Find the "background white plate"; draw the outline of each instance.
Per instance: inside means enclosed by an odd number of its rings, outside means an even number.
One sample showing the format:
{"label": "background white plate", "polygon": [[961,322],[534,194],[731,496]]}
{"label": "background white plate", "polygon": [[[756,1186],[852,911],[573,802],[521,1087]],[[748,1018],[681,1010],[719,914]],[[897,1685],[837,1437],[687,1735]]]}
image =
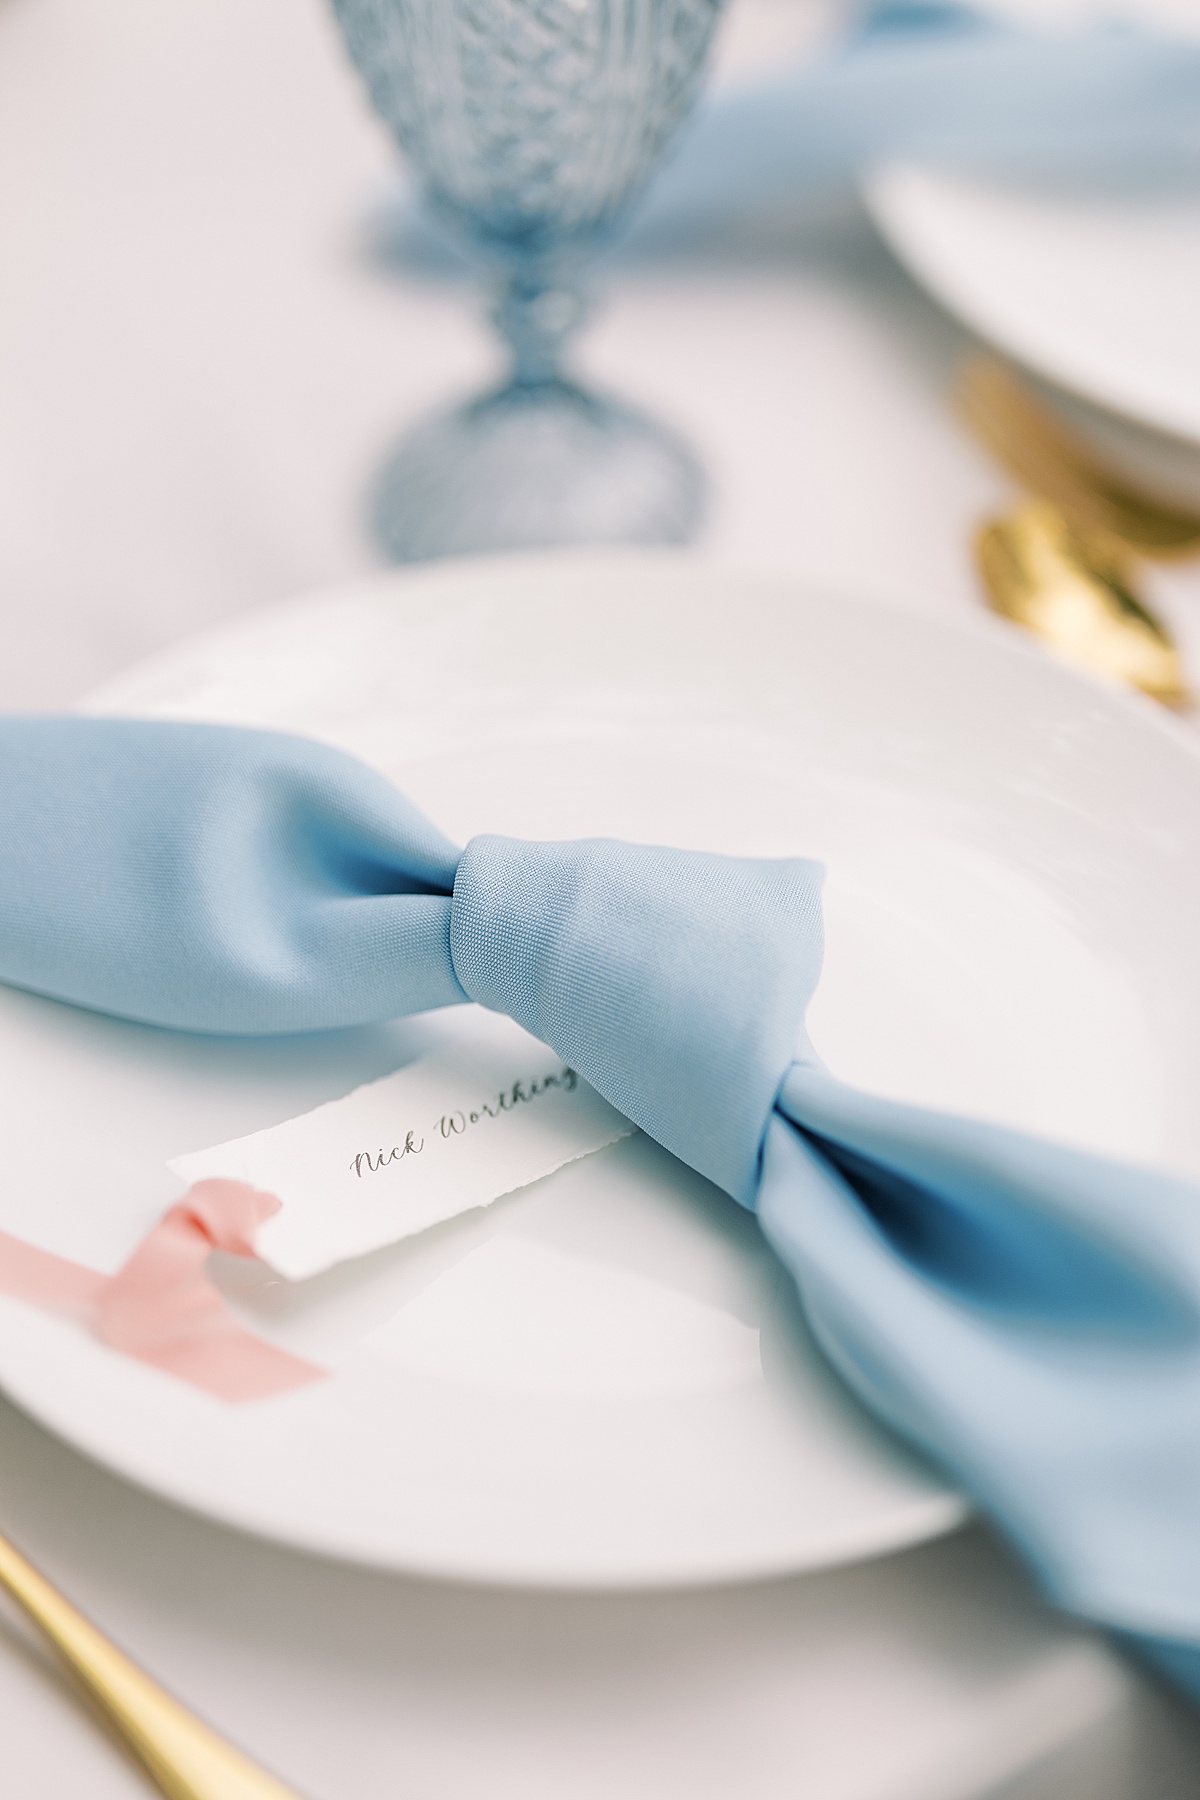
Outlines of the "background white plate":
{"label": "background white plate", "polygon": [[[1183,733],[1155,712],[1066,673],[999,626],[966,631],[669,556],[560,555],[398,573],[273,611],[166,656],[99,695],[97,709],[301,728],[360,753],[395,777],[449,832],[612,833],[753,853],[816,853],[829,861],[827,970],[812,1014],[813,1035],[839,1074],[888,1090],[1200,1173],[1200,968],[1194,942],[1200,899],[1200,761]],[[0,1303],[0,1380],[13,1397],[71,1441],[162,1494],[252,1530],[347,1558],[467,1577],[552,1584],[659,1584],[803,1569],[897,1547],[951,1527],[962,1505],[872,1426],[825,1371],[753,1220],[642,1138],[569,1169],[482,1214],[323,1278],[287,1303],[226,1271],[247,1315],[288,1343],[337,1364],[337,1380],[257,1407],[231,1409],[105,1349],[76,1328],[12,1302]],[[395,1065],[462,1024],[456,1010],[388,1027],[272,1042],[198,1039],[136,1027],[0,989],[0,1048],[8,1164],[0,1226],[97,1266],[114,1267],[176,1191],[165,1157],[276,1121]]]}
{"label": "background white plate", "polygon": [[1200,192],[1107,195],[1033,187],[907,165],[893,165],[877,171],[866,184],[867,206],[897,255],[946,306],[995,344],[1063,386],[1158,430],[1200,443]]}

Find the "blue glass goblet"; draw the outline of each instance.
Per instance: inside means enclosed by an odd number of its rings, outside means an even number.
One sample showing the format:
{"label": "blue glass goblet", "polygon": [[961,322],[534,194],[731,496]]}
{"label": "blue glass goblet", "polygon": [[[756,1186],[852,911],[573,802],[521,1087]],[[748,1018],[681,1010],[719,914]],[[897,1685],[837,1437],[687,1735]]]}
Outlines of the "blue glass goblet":
{"label": "blue glass goblet", "polygon": [[563,348],[585,310],[578,276],[587,254],[644,182],[696,95],[721,0],[332,0],[346,41],[379,113],[420,173],[431,205],[493,270],[499,295],[492,315],[511,352],[511,376],[501,388],[425,423],[399,444],[377,480],[372,509],[376,534],[390,557],[401,561],[492,549],[562,544],[684,542],[694,533],[702,513],[705,481],[692,455],[674,435],[639,412],[579,387],[562,371]]}

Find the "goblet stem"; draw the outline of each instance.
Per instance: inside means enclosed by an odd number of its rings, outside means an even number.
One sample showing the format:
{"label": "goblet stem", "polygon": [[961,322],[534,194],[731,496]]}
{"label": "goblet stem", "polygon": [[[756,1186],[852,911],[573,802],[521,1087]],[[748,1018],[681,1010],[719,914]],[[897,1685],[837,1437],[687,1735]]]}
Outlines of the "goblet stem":
{"label": "goblet stem", "polygon": [[562,256],[505,260],[492,317],[510,352],[511,370],[500,388],[426,422],[399,444],[376,481],[371,508],[374,534],[389,558],[404,562],[449,554],[584,543],[682,543],[694,535],[704,504],[705,478],[689,451],[671,432],[622,403],[579,387],[562,369],[563,347],[587,312],[576,278],[577,258]]}
{"label": "goblet stem", "polygon": [[561,269],[534,266],[510,269],[492,315],[495,325],[509,347],[512,359],[511,381],[515,386],[532,387],[561,380],[563,348],[583,320],[587,307],[577,284]]}

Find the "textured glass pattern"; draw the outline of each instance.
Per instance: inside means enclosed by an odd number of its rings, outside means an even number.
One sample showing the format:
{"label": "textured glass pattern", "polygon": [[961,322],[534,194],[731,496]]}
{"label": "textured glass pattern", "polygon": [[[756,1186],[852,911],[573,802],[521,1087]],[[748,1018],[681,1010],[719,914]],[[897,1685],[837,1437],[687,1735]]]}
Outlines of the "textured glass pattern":
{"label": "textured glass pattern", "polygon": [[391,453],[374,487],[370,502],[373,531],[386,553],[397,561],[514,547],[687,541],[702,517],[705,483],[700,467],[675,435],[630,407],[580,388],[562,369],[563,348],[585,314],[577,271],[593,235],[611,221],[648,175],[695,96],[721,0],[332,0],[351,54],[366,81],[373,103],[423,179],[428,199],[490,265],[499,287],[492,316],[511,353],[510,377],[501,389],[422,424]]}
{"label": "textured glass pattern", "polygon": [[547,243],[594,228],[612,216],[648,172],[693,100],[720,0],[333,0],[351,53],[366,78],[374,105],[424,176],[434,201],[465,219],[476,234],[500,242]]}

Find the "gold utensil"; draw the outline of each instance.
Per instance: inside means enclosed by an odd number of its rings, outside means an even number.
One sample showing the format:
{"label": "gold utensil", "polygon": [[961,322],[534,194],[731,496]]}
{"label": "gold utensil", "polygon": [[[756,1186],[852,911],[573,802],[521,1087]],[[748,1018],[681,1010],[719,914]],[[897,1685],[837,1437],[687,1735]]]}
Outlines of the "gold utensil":
{"label": "gold utensil", "polygon": [[1157,559],[1181,558],[1200,550],[1200,515],[1157,500],[1137,488],[1111,468],[1046,405],[1015,372],[994,357],[979,355],[970,358],[959,375],[957,395],[961,413],[977,436],[1024,488],[1054,504],[1080,532],[1096,531]]}
{"label": "gold utensil", "polygon": [[978,563],[993,609],[1043,637],[1064,655],[1087,668],[1136,687],[1168,705],[1181,705],[1187,697],[1179,656],[1168,634],[1134,594],[1128,554],[1116,540],[1077,530],[1055,505],[1030,499],[1006,519],[986,522],[974,541]]}
{"label": "gold utensil", "polygon": [[297,1800],[295,1793],[259,1768],[186,1710],[114,1646],[52,1587],[6,1539],[0,1536],[0,1583],[46,1636],[90,1700],[134,1754],[168,1800]]}

